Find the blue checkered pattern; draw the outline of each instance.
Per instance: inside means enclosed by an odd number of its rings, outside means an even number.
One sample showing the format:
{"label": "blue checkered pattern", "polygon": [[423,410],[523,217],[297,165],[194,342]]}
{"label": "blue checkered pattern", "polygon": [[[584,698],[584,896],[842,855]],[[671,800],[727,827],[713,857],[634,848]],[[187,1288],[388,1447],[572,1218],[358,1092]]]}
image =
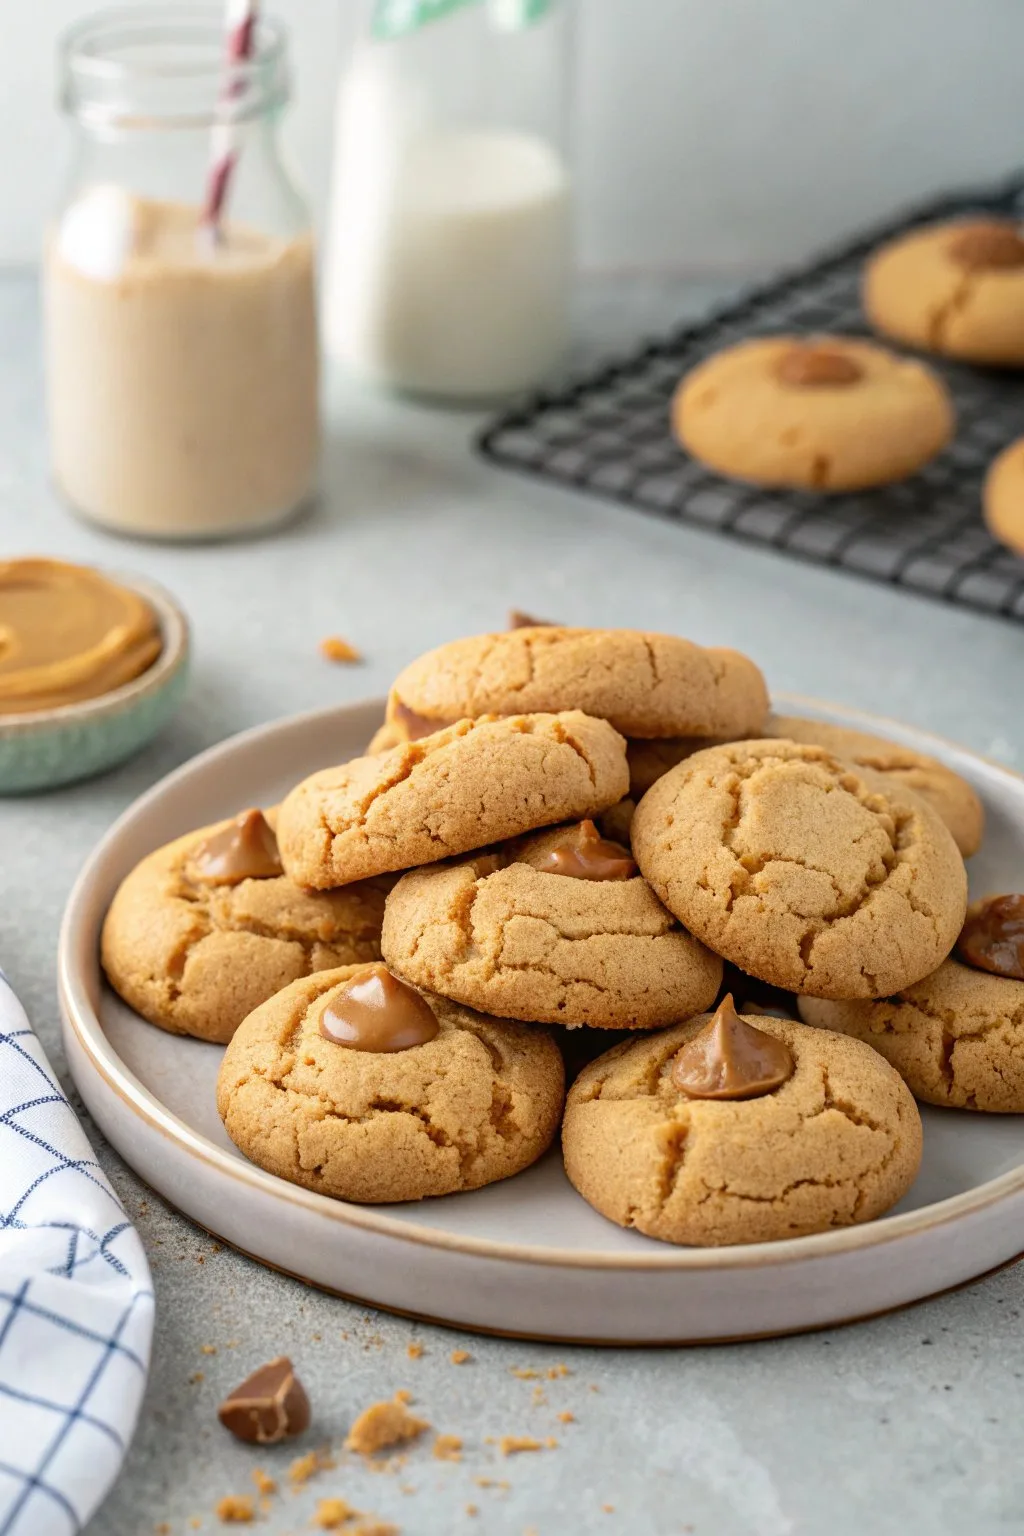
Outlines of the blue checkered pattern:
{"label": "blue checkered pattern", "polygon": [[138,1237],[108,1183],[16,997],[0,971],[0,1536],[76,1536],[98,1505],[117,1474],[134,1427],[146,1379],[153,1320],[153,1297],[148,1266]]}

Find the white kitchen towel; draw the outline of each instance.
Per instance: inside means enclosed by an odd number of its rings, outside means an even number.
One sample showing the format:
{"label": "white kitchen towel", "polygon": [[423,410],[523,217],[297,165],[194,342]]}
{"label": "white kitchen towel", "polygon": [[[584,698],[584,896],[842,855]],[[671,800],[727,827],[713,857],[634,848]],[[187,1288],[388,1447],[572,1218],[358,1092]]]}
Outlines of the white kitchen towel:
{"label": "white kitchen towel", "polygon": [[0,1536],[76,1536],[115,1480],[133,1431],[146,1379],[153,1324],[153,1291],[142,1244],[111,1188],[8,982],[0,971]]}

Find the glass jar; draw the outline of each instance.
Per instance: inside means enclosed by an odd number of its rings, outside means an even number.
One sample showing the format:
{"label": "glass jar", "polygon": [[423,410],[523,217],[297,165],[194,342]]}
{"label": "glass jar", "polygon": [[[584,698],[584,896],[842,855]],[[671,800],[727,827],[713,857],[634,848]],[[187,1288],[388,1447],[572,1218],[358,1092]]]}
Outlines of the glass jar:
{"label": "glass jar", "polygon": [[339,87],[335,131],[335,161],[325,285],[325,349],[359,375],[387,386],[448,400],[494,399],[536,384],[556,366],[566,349],[572,244],[568,144],[572,19],[569,0],[363,0],[359,34]]}
{"label": "glass jar", "polygon": [[[285,35],[275,23],[258,22],[250,57],[228,67],[222,11],[170,5],[103,12],[70,30],[60,46],[61,104],[74,127],[70,176],[46,243],[44,293],[51,456],[56,485],[76,511],[118,532],[168,539],[220,537],[271,526],[292,514],[314,491],[318,456],[318,362],[313,247],[309,213],[279,157],[278,122],[289,93]],[[225,214],[219,222],[203,216],[214,171],[224,169]]]}

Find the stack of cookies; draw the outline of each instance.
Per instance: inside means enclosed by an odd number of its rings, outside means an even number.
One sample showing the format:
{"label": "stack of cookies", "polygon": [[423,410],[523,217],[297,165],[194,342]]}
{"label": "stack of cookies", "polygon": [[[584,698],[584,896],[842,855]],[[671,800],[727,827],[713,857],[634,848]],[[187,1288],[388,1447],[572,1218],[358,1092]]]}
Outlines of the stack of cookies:
{"label": "stack of cookies", "polygon": [[[313,773],[276,806],[198,831],[149,856],[121,885],[103,928],[103,963],[113,987],[152,1024],[227,1045],[219,1075],[218,1107],[230,1137],[259,1166],[316,1192],[359,1202],[403,1201],[470,1190],[522,1171],[545,1153],[561,1127],[566,1172],[579,1193],[609,1219],[674,1244],[772,1241],[870,1219],[897,1202],[917,1175],[923,1133],[914,1098],[984,1110],[1024,1110],[1024,1065],[1014,1062],[1024,1024],[1024,898],[1000,898],[967,918],[965,860],[983,837],[982,810],[971,788],[941,764],[889,742],[804,719],[770,717],[764,678],[747,657],[663,635],[533,624],[444,646],[408,666],[390,690],[385,723],[364,757]],[[583,1063],[566,1097],[565,1059]]]}

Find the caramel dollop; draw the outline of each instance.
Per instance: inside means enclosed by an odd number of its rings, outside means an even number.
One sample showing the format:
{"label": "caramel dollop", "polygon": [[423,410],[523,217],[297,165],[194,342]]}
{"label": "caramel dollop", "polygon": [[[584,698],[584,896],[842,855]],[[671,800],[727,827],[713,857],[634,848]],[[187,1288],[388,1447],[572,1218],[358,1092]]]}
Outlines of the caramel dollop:
{"label": "caramel dollop", "polygon": [[638,873],[638,868],[629,850],[619,843],[603,838],[592,820],[587,819],[566,830],[564,839],[549,849],[543,859],[534,866],[542,872],[594,881],[620,881],[634,878]]}
{"label": "caramel dollop", "polygon": [[1024,266],[1024,240],[1014,224],[1000,221],[980,221],[962,227],[951,240],[947,249],[953,260],[971,270],[1008,270]]}
{"label": "caramel dollop", "polygon": [[736,1012],[731,994],[727,994],[706,1026],[676,1053],[670,1073],[672,1084],[690,1098],[718,1100],[743,1100],[769,1094],[792,1077],[795,1066],[793,1054],[785,1042],[747,1023]]}
{"label": "caramel dollop", "polygon": [[967,917],[956,946],[958,956],[971,966],[1010,979],[1024,980],[1024,894],[995,895],[973,904],[968,909]]}
{"label": "caramel dollop", "polygon": [[388,707],[388,720],[399,728],[406,741],[412,742],[420,740],[439,731],[456,722],[450,719],[433,719],[417,713],[394,695]]}
{"label": "caramel dollop", "polygon": [[432,1009],[417,991],[397,978],[381,962],[366,967],[336,992],[320,1017],[320,1034],[331,1042],[351,1049],[381,1053],[400,1052],[428,1042],[438,1034],[439,1026]]}
{"label": "caramel dollop", "polygon": [[246,880],[279,877],[283,872],[276,836],[260,809],[251,809],[243,812],[230,823],[209,837],[193,852],[191,862],[198,877],[205,883],[213,885],[234,885]]}
{"label": "caramel dollop", "polygon": [[863,377],[863,369],[855,359],[839,349],[820,343],[794,345],[783,353],[776,366],[776,376],[783,383],[799,387],[844,387],[854,384]]}

